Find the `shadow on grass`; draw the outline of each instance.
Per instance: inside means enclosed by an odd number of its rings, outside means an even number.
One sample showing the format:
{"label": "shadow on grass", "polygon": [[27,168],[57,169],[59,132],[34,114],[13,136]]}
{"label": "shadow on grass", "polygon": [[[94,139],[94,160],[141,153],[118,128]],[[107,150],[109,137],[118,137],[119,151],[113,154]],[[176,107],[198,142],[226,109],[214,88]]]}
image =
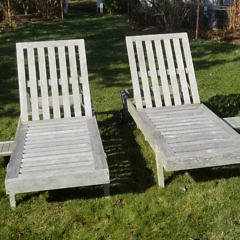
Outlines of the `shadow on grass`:
{"label": "shadow on grass", "polygon": [[[132,122],[128,123],[128,125],[125,125],[118,123],[119,112],[115,111],[109,111],[111,112],[96,114],[103,119],[99,121],[99,125],[102,139],[108,162],[110,174],[110,194],[115,195],[125,193],[141,193],[145,191],[154,184],[155,184],[152,170],[148,169],[146,165],[146,161],[143,157],[139,146],[136,142],[133,132],[136,125]],[[91,186],[87,187],[49,191],[48,202],[56,201],[62,201],[81,198],[86,199],[90,198],[103,197],[103,186]]]}
{"label": "shadow on grass", "polygon": [[197,169],[190,170],[188,171],[191,176],[195,181],[200,182],[204,182],[214,180],[218,180],[223,178],[226,179],[237,177],[239,177],[240,175],[240,165],[232,165],[228,166],[222,166],[209,168]]}
{"label": "shadow on grass", "polygon": [[6,168],[8,163],[10,159],[10,157],[9,156],[5,156],[4,158],[3,156],[3,161],[0,162],[1,163],[1,167]]}
{"label": "shadow on grass", "polygon": [[[199,40],[195,41],[191,41],[191,51],[194,61],[194,65],[196,70],[205,70],[212,67],[217,66],[223,65],[227,63],[229,63],[229,59],[227,59],[220,56],[226,54],[228,54],[230,57],[234,52],[239,50],[239,46],[236,45],[223,42],[215,42],[214,45],[212,41],[206,41]],[[232,62],[239,62],[240,58],[240,57],[236,57],[230,60]]]}
{"label": "shadow on grass", "polygon": [[240,113],[240,94],[231,94],[227,96],[225,95],[217,95],[212,97],[206,102],[203,103],[207,106],[220,117],[222,118],[225,117],[233,117]]}

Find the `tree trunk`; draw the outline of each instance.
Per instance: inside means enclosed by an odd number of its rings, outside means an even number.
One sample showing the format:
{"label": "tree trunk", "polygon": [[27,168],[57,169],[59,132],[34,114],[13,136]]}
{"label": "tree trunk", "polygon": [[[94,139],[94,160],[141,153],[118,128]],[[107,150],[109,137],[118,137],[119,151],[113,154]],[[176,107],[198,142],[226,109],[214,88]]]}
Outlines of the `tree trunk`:
{"label": "tree trunk", "polygon": [[197,4],[196,15],[196,26],[195,39],[198,39],[199,31],[199,19],[200,5],[200,0],[197,0]]}
{"label": "tree trunk", "polygon": [[12,20],[11,13],[11,9],[10,0],[8,0],[7,3],[8,6],[7,7],[8,11],[7,9],[8,15],[8,20],[11,27],[12,24]]}
{"label": "tree trunk", "polygon": [[64,19],[64,15],[63,4],[63,0],[60,0],[61,16],[62,21]]}

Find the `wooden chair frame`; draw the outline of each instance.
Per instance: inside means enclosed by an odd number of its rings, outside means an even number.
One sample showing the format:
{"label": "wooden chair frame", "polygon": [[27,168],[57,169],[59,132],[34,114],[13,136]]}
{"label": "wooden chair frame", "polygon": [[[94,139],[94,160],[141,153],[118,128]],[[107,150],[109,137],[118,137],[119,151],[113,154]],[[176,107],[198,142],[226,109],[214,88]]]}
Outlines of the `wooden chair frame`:
{"label": "wooden chair frame", "polygon": [[7,173],[5,181],[6,192],[10,197],[10,204],[12,208],[16,208],[15,194],[21,193],[57,189],[82,186],[99,185],[104,184],[105,194],[109,195],[109,171],[97,123],[91,103],[84,39],[77,40],[68,40],[20,43],[16,43],[17,53],[18,75],[21,113],[11,156],[7,169]]}
{"label": "wooden chair frame", "polygon": [[157,166],[158,180],[159,187],[164,187],[164,174],[163,170],[172,171],[236,164],[240,164],[240,136],[227,124],[204,105],[200,101],[187,33],[175,33],[173,34],[165,34],[134,36],[126,37],[126,41],[133,89],[127,90],[121,90],[121,95],[123,106],[123,112],[126,117],[129,113],[132,117],[155,153]]}

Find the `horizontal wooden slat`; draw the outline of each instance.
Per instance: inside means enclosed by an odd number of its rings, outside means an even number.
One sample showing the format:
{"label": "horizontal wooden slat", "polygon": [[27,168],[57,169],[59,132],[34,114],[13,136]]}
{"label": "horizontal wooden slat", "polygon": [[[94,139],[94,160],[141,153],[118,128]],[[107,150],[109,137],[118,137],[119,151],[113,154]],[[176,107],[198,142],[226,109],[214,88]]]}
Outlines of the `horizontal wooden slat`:
{"label": "horizontal wooden slat", "polygon": [[66,158],[59,158],[47,160],[44,159],[36,161],[33,157],[33,159],[30,159],[26,160],[24,158],[21,164],[21,167],[28,166],[34,166],[47,165],[62,164],[66,164],[70,163],[79,162],[84,163],[93,162],[93,156],[89,154],[83,157],[83,155],[80,159],[80,157]]}
{"label": "horizontal wooden slat", "polygon": [[156,122],[158,121],[153,122],[156,127],[161,129],[168,128],[174,129],[175,128],[182,128],[194,126],[195,127],[201,126],[204,127],[215,126],[215,125],[212,121],[206,120],[202,120],[204,121],[193,121],[187,122],[189,121],[184,122],[180,122],[176,121],[175,123],[170,122],[169,124],[165,123],[164,124],[162,123]]}
{"label": "horizontal wooden slat", "polygon": [[89,130],[85,129],[78,129],[73,131],[72,129],[70,130],[58,130],[60,131],[55,130],[46,132],[38,133],[40,132],[34,133],[28,133],[27,137],[29,138],[30,137],[37,136],[35,137],[46,136],[51,134],[58,135],[63,135],[69,133],[70,135],[70,133],[74,134],[86,132]]}
{"label": "horizontal wooden slat", "polygon": [[200,109],[203,107],[202,104],[185,104],[187,105],[175,106],[169,106],[162,108],[145,109],[138,110],[140,111],[152,114],[154,114],[156,111],[157,115],[159,111],[164,112],[162,113],[166,112],[170,112],[170,114],[173,110],[174,112],[181,111],[179,112],[186,110],[193,110],[197,111],[195,110]]}
{"label": "horizontal wooden slat", "polygon": [[82,122],[84,123],[88,118],[89,117],[74,118],[74,117],[70,119],[52,119],[41,121],[43,120],[36,121],[32,121],[28,123],[28,127],[37,127],[37,128],[41,126],[48,126],[46,127],[53,125],[67,123],[69,124],[78,122]]}
{"label": "horizontal wooden slat", "polygon": [[169,143],[169,146],[172,148],[177,147],[175,148],[180,147],[188,146],[197,145],[201,145],[211,143],[216,143],[216,144],[220,143],[229,142],[230,137],[226,138],[225,137],[223,138],[215,139],[199,140],[188,142],[181,142],[173,143]]}
{"label": "horizontal wooden slat", "polygon": [[26,139],[27,142],[31,142],[31,144],[33,143],[45,141],[48,142],[48,141],[57,139],[58,140],[62,138],[67,138],[71,137],[75,139],[76,138],[83,139],[87,137],[88,135],[89,134],[85,131],[86,132],[81,132],[77,131],[77,132],[70,131],[70,132],[61,133],[61,132],[58,134],[53,133],[50,135],[40,135],[28,136]]}
{"label": "horizontal wooden slat", "polygon": [[83,42],[85,40],[81,39],[76,39],[78,40],[66,40],[48,41],[40,41],[30,42],[16,43],[17,46],[21,48],[29,48],[27,47],[36,48],[45,48],[46,46],[49,47],[67,46],[74,46],[79,44],[79,42]]}
{"label": "horizontal wooden slat", "polygon": [[175,124],[176,122],[180,124],[181,123],[195,122],[201,121],[206,122],[210,120],[206,119],[206,116],[202,116],[196,115],[198,116],[190,116],[187,118],[174,118],[174,119],[172,118],[170,119],[166,117],[167,118],[163,118],[159,117],[159,119],[157,116],[153,118],[150,117],[151,121],[151,122],[155,123],[164,124]]}
{"label": "horizontal wooden slat", "polygon": [[90,144],[89,136],[88,138],[87,135],[85,139],[74,138],[76,139],[70,137],[69,139],[56,139],[53,141],[48,141],[46,142],[45,140],[37,142],[38,143],[32,144],[31,140],[28,144],[25,145],[25,149],[39,149],[53,147],[65,145],[65,146],[69,146],[77,144]]}
{"label": "horizontal wooden slat", "polygon": [[209,142],[208,140],[208,143],[204,143],[200,144],[190,145],[186,144],[182,146],[174,146],[173,150],[175,153],[186,152],[192,152],[196,151],[212,149],[216,149],[216,150],[220,148],[227,148],[232,146],[232,142],[226,141],[221,141],[216,142],[213,141]]}
{"label": "horizontal wooden slat", "polygon": [[183,129],[172,129],[170,128],[166,130],[162,130],[156,129],[160,131],[162,135],[170,137],[178,136],[181,135],[188,136],[192,134],[206,134],[211,133],[209,134],[218,133],[223,133],[225,132],[220,129],[213,129],[211,127],[207,128],[190,128],[186,129],[182,128]]}
{"label": "horizontal wooden slat", "polygon": [[[199,158],[204,158],[218,156],[222,154],[225,154],[234,152],[234,151],[239,153],[239,158],[236,159],[238,164],[240,157],[240,151],[235,144],[233,145],[220,148],[201,149],[199,150],[184,152],[180,152],[176,153],[176,157],[178,158],[180,157],[184,158],[189,159],[194,157],[197,158],[200,156],[202,156]],[[227,161],[226,164],[227,166]]]}
{"label": "horizontal wooden slat", "polygon": [[22,156],[25,158],[30,157],[34,157],[45,156],[46,154],[50,156],[53,155],[62,154],[66,154],[66,156],[69,152],[74,153],[79,153],[84,152],[91,151],[91,148],[88,146],[84,147],[83,149],[83,147],[79,149],[80,148],[68,149],[54,150],[50,152],[46,153],[46,152],[27,153]]}
{"label": "horizontal wooden slat", "polygon": [[24,151],[24,155],[32,153],[37,153],[41,152],[41,153],[45,152],[45,154],[50,151],[51,152],[67,150],[71,151],[77,149],[89,149],[90,145],[90,143],[72,143],[74,144],[66,145],[64,144],[56,146],[51,146],[34,148],[30,148],[26,147]]}
{"label": "horizontal wooden slat", "polygon": [[75,159],[89,158],[87,157],[92,156],[92,153],[88,151],[84,152],[79,152],[77,153],[71,152],[67,154],[62,155],[54,154],[56,155],[39,156],[26,157],[26,155],[23,159],[23,161],[40,161],[47,160],[45,161],[51,160],[64,159],[77,158]]}
{"label": "horizontal wooden slat", "polygon": [[183,134],[179,135],[175,135],[165,136],[167,143],[168,143],[187,142],[203,140],[208,140],[212,139],[213,140],[217,139],[221,139],[225,137],[229,137],[225,134],[227,133],[217,132],[219,131],[215,131],[211,132],[208,132],[204,134],[200,132],[193,132],[188,134],[187,132],[184,136]]}
{"label": "horizontal wooden slat", "polygon": [[95,170],[91,167],[87,168],[83,169],[85,168],[77,167],[79,168],[73,167],[65,169],[52,169],[48,171],[35,171],[23,172],[23,173],[19,175],[19,179],[26,178],[39,178],[44,177],[46,180],[47,181],[50,176],[64,176],[71,175],[79,173],[82,173]]}
{"label": "horizontal wooden slat", "polygon": [[162,40],[166,39],[171,39],[178,38],[176,39],[182,38],[186,36],[186,33],[176,33],[172,34],[173,33],[169,34],[161,34],[147,35],[133,36],[129,36],[125,38],[134,41],[151,40],[159,40],[159,35]]}
{"label": "horizontal wooden slat", "polygon": [[62,137],[57,138],[53,135],[47,135],[46,137],[38,138],[38,137],[30,139],[27,138],[26,140],[28,148],[29,147],[37,147],[37,146],[41,147],[41,145],[45,145],[52,144],[54,139],[54,143],[57,145],[66,143],[77,142],[81,142],[86,139],[89,139],[89,137],[87,134],[83,135],[75,134],[75,135],[71,133],[70,134],[61,136]]}
{"label": "horizontal wooden slat", "polygon": [[87,130],[87,125],[77,124],[77,122],[74,126],[74,124],[65,125],[61,125],[51,126],[51,128],[42,128],[44,129],[38,128],[40,129],[34,128],[28,128],[27,135],[32,134],[43,133],[41,134],[45,133],[60,132],[74,130]]}
{"label": "horizontal wooden slat", "polygon": [[67,163],[50,164],[44,165],[30,166],[26,166],[22,165],[20,169],[20,173],[23,174],[27,172],[29,173],[29,172],[33,173],[50,172],[58,170],[63,170],[63,172],[68,169],[75,168],[79,168],[82,170],[89,169],[93,169],[94,167],[94,166],[93,162],[72,162]]}

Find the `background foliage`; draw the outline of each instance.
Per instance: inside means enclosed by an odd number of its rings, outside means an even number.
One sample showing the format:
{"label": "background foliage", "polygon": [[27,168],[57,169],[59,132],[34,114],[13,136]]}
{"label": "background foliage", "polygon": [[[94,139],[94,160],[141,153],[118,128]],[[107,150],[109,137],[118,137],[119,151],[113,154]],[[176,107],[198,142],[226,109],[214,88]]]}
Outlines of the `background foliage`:
{"label": "background foliage", "polygon": [[55,17],[60,16],[61,10],[61,9],[60,5],[62,0],[1,0],[0,5],[0,20],[9,20],[8,12],[12,13],[11,14],[11,18],[15,16],[15,15],[22,14],[26,15],[29,14],[35,14],[39,15],[44,18],[48,18],[47,19]]}
{"label": "background foliage", "polygon": [[106,10],[110,13],[123,13],[127,12],[127,2],[129,1],[125,0],[120,0],[122,1],[116,0],[103,0],[103,3]]}

